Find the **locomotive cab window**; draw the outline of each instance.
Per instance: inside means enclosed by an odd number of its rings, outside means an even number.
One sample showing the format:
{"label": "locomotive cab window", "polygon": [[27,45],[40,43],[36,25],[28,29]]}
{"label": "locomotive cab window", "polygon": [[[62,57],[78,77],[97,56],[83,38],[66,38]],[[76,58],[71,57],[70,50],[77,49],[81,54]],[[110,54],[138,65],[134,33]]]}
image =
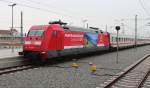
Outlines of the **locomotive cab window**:
{"label": "locomotive cab window", "polygon": [[30,30],[28,34],[28,36],[42,36],[44,31],[45,30]]}

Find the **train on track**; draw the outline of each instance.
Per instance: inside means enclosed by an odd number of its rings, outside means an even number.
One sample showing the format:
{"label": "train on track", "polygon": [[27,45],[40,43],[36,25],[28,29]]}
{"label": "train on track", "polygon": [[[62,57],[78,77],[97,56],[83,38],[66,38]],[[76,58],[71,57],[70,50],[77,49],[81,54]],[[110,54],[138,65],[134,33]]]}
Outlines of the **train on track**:
{"label": "train on track", "polygon": [[[81,54],[92,52],[102,52],[105,50],[109,50],[115,47],[116,47],[116,35],[105,32],[98,30],[95,29],[97,28],[87,28],[89,29],[78,27],[72,26],[68,26],[67,24],[60,21],[54,21],[56,22],[51,22],[47,25],[36,25],[31,27],[27,35],[24,39],[23,50],[23,51],[18,53],[21,55],[24,55],[25,58],[35,59],[35,60],[39,59],[43,61],[47,60],[48,58],[64,56],[68,55]],[[134,38],[127,36],[119,36],[118,40],[120,48],[121,47],[131,46],[134,45]],[[138,38],[137,40],[137,44],[145,44],[150,43],[150,40],[148,39],[142,38]]]}

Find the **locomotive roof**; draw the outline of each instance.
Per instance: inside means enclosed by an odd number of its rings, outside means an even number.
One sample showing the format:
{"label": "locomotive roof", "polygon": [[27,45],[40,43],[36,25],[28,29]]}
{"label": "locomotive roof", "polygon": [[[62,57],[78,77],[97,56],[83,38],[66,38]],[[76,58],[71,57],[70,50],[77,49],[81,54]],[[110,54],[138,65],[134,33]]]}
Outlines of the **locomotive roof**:
{"label": "locomotive roof", "polygon": [[78,27],[74,26],[64,26],[62,27],[66,30],[64,31],[74,31],[87,32],[93,32],[94,33],[98,31],[98,30],[91,29],[87,28]]}
{"label": "locomotive roof", "polygon": [[72,26],[68,26],[67,23],[63,22],[60,20],[58,21],[53,21],[48,23],[51,24],[57,24],[61,25],[64,29],[66,31],[74,31],[87,32],[96,32],[96,31],[89,29],[78,27]]}

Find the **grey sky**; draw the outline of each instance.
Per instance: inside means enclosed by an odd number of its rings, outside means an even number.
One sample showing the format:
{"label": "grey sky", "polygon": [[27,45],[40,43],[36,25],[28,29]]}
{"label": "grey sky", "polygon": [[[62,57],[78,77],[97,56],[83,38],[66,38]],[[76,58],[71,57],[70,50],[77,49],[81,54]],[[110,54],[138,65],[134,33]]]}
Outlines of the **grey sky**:
{"label": "grey sky", "polygon": [[[86,19],[90,26],[94,26],[102,28],[104,28],[107,23],[109,31],[113,31],[114,30],[109,28],[120,22],[116,20],[125,19],[130,19],[134,18],[135,14],[138,14],[139,19],[140,18],[148,18],[149,13],[150,15],[150,1],[148,0],[141,0],[146,10],[148,14],[145,12],[142,7],[139,1],[140,0],[0,0],[0,9],[1,13],[0,18],[0,29],[8,29],[11,25],[11,8],[7,5],[12,4],[9,2],[15,2],[19,4],[14,7],[14,26],[19,27],[20,25],[20,11],[22,10],[24,14],[24,28],[26,32],[30,27],[30,26],[38,24],[46,24],[51,20],[56,20],[61,19],[65,21],[70,23],[70,24],[83,27],[83,22],[81,21]],[[134,27],[133,21],[125,20],[124,23],[131,27],[135,28]],[[146,21],[140,21],[139,23],[139,27],[146,23],[144,22]],[[41,9],[39,10],[35,9],[26,7],[25,5],[32,7],[39,8]]]}

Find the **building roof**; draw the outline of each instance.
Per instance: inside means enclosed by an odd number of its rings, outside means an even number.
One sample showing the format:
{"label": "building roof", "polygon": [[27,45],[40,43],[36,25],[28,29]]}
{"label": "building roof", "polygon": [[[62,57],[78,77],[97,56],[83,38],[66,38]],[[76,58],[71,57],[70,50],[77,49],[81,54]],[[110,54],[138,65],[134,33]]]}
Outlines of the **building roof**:
{"label": "building roof", "polygon": [[0,30],[0,34],[5,35],[10,35],[11,33],[11,31],[9,30]]}
{"label": "building roof", "polygon": [[[11,30],[0,30],[0,34],[3,35],[11,35]],[[19,32],[15,29],[12,29],[12,32]]]}

